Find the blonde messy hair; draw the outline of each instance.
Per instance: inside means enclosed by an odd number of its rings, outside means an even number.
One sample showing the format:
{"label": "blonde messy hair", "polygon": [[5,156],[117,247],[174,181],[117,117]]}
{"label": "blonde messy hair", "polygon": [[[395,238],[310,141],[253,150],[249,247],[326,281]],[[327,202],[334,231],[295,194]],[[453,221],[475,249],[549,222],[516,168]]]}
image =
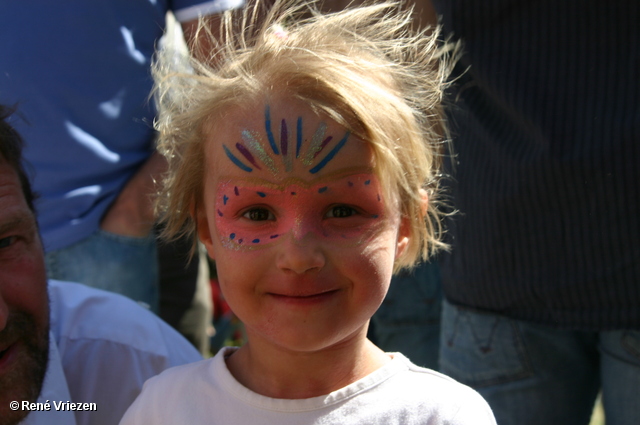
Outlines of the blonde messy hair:
{"label": "blonde messy hair", "polygon": [[[223,15],[221,33],[208,39],[209,60],[197,60],[193,55],[177,61],[174,52],[159,54],[154,67],[155,90],[159,111],[156,127],[159,132],[158,150],[168,159],[169,166],[157,204],[160,217],[165,223],[165,238],[195,232],[195,224],[192,216],[203,195],[204,157],[203,143],[206,130],[231,107],[261,101],[272,94],[283,93],[304,102],[316,113],[323,113],[372,146],[377,172],[389,199],[397,199],[402,216],[410,219],[410,245],[396,261],[395,269],[413,266],[419,258],[425,259],[444,245],[440,238],[442,231],[438,194],[443,126],[442,93],[450,67],[437,40],[437,31],[412,31],[411,11],[402,10],[400,3],[371,4],[331,14],[320,13],[314,0],[283,0],[267,9],[260,1],[240,12],[227,12]],[[429,200],[427,211],[422,208],[425,191]],[[207,31],[207,23],[201,20],[198,32]],[[202,53],[202,48],[196,45],[193,51]]]}

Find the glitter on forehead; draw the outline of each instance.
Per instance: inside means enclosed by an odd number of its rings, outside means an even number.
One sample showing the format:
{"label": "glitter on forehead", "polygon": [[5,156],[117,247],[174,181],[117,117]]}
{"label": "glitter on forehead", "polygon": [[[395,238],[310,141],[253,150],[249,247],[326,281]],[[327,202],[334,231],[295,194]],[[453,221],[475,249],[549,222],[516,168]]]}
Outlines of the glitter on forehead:
{"label": "glitter on forehead", "polygon": [[[258,133],[244,128],[241,132],[242,143],[235,143],[233,152],[230,147],[223,145],[225,154],[230,161],[243,171],[263,170],[262,164],[275,175],[293,172],[295,158],[302,163],[309,173],[314,174],[323,169],[345,145],[350,135],[348,130],[337,144],[333,135],[326,135],[329,125],[323,121],[319,123],[310,141],[304,138],[303,129],[303,119],[300,115],[296,120],[295,155],[293,137],[290,128],[294,127],[288,124],[286,119],[281,119],[280,126],[279,143],[277,144],[272,130],[270,109],[268,104],[265,108],[265,131],[270,149]],[[274,154],[282,157],[281,161],[274,157]],[[322,154],[328,150],[328,152],[323,158]],[[306,149],[303,144],[307,144]]]}
{"label": "glitter on forehead", "polygon": [[243,139],[247,145],[248,149],[273,173],[276,174],[277,173],[277,169],[273,160],[265,151],[261,142],[258,134],[251,132],[247,130],[243,130],[241,134]]}
{"label": "glitter on forehead", "polygon": [[319,149],[318,150],[314,155],[314,160],[322,151],[329,143],[333,138],[332,136],[328,136],[321,144]]}
{"label": "glitter on forehead", "polygon": [[311,143],[309,147],[306,155],[302,162],[307,166],[311,165],[315,157],[317,152],[319,152],[322,141],[324,139],[326,131],[328,127],[326,123],[321,122],[311,140]]}
{"label": "glitter on forehead", "polygon": [[336,155],[345,144],[350,136],[350,132],[348,130],[344,137],[318,164],[309,170],[310,173],[314,174],[316,173],[326,166],[329,161]]}
{"label": "glitter on forehead", "polygon": [[288,132],[286,122],[286,120],[282,119],[281,124],[281,147],[282,155],[286,157],[288,150]]}
{"label": "glitter on forehead", "polygon": [[236,143],[236,148],[251,164],[259,170],[261,170],[261,168],[256,162],[254,157],[253,156],[245,146],[239,143]]}

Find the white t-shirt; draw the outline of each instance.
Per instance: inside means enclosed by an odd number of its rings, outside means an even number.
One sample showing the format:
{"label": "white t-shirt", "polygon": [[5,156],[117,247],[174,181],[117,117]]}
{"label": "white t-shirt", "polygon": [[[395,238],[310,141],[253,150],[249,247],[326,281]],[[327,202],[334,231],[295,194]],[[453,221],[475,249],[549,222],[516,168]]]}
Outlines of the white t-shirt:
{"label": "white t-shirt", "polygon": [[256,393],[241,385],[231,374],[227,368],[224,357],[232,349],[226,348],[211,359],[170,369],[146,382],[141,394],[123,417],[120,425],[143,424],[233,424],[246,425],[261,424],[287,425],[334,424],[349,425],[353,424],[460,425],[495,425],[495,420],[489,406],[480,395],[473,390],[437,372],[416,366],[400,353],[391,354],[392,360],[371,374],[341,389],[326,395],[307,399],[274,399]]}

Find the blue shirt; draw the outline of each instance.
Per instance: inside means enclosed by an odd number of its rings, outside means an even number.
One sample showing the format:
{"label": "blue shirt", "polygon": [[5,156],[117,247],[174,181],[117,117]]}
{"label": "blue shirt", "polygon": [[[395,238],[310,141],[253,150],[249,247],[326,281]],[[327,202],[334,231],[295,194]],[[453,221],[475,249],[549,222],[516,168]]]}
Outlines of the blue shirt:
{"label": "blue shirt", "polygon": [[100,220],[123,186],[152,153],[154,134],[152,124],[155,111],[148,97],[151,88],[150,63],[156,43],[164,32],[166,11],[173,10],[182,21],[197,18],[198,14],[214,13],[242,4],[242,0],[205,1],[201,0],[69,0],[62,2],[43,0],[23,0],[3,3],[0,26],[0,103],[18,106],[24,121],[15,119],[12,123],[26,140],[25,159],[33,173],[33,188],[41,196],[36,204],[43,241],[47,251],[63,248],[87,237],[98,228]]}

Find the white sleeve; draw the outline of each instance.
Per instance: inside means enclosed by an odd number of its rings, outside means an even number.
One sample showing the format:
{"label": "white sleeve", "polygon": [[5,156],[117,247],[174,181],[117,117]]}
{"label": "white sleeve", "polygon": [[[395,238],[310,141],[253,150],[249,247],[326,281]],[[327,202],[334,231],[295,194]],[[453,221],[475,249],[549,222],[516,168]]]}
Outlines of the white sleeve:
{"label": "white sleeve", "polygon": [[76,412],[77,425],[115,425],[140,392],[145,381],[170,367],[201,360],[201,356],[187,340],[156,316],[125,297],[77,284],[50,281],[49,288],[51,311],[51,331],[56,339],[72,402],[97,403],[97,411]]}
{"label": "white sleeve", "polygon": [[469,388],[467,389],[469,390],[465,395],[461,391],[460,396],[463,400],[460,404],[460,408],[448,423],[452,425],[496,425],[496,421],[490,407],[483,397],[475,391]]}

